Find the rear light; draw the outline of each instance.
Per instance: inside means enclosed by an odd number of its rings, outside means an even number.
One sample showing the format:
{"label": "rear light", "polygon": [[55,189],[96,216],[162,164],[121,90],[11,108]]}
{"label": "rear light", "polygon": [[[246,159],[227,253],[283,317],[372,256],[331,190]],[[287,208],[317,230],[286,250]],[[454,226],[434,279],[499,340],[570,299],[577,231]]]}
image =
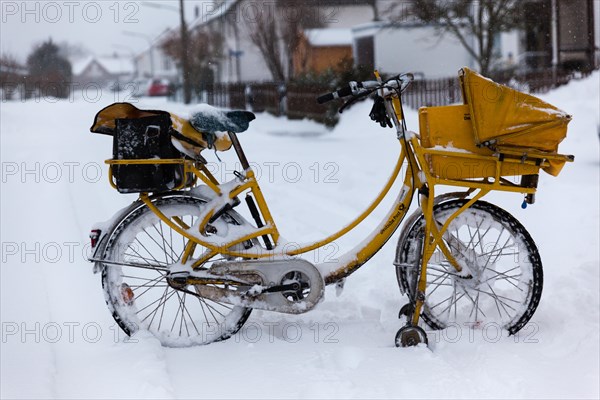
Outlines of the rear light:
{"label": "rear light", "polygon": [[129,305],[133,304],[134,298],[134,293],[127,283],[122,283],[121,288],[121,292],[122,300],[123,300],[125,304]]}
{"label": "rear light", "polygon": [[101,230],[97,229],[93,229],[95,230],[91,230],[89,237],[90,237],[91,245],[92,248],[95,248],[98,242],[101,232]]}

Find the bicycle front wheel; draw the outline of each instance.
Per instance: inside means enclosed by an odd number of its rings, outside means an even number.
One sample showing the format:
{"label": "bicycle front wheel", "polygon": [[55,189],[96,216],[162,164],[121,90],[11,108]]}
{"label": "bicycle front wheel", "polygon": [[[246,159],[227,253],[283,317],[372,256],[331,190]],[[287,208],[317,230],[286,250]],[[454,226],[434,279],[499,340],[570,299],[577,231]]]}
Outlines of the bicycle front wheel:
{"label": "bicycle front wheel", "polygon": [[[540,301],[543,283],[542,263],[536,245],[528,232],[512,215],[500,208],[487,202],[478,201],[454,219],[450,224],[444,240],[451,252],[466,261],[471,273],[471,277],[465,278],[460,276],[437,247],[427,265],[427,285],[421,317],[433,329],[443,329],[450,324],[485,328],[487,324],[495,324],[513,334],[523,328],[533,315]],[[396,261],[398,282],[414,303],[416,289],[420,270],[424,236],[425,220],[422,213],[401,237],[398,243]],[[467,200],[454,200],[439,204],[434,207],[435,219],[441,227],[453,213],[465,204]]]}
{"label": "bicycle front wheel", "polygon": [[[218,341],[229,338],[241,328],[249,316],[252,309],[214,301],[195,295],[195,287],[191,285],[183,288],[173,288],[167,280],[168,266],[180,262],[188,240],[159,219],[148,207],[141,204],[116,225],[107,238],[102,258],[113,263],[105,262],[102,269],[102,283],[107,304],[115,320],[125,333],[131,334],[140,329],[148,330],[166,346],[181,347]],[[169,218],[175,218],[189,226],[194,226],[201,214],[205,200],[182,195],[175,195],[154,200],[154,204]],[[213,225],[216,231],[227,231],[227,225],[239,225],[246,222],[234,212],[226,212]],[[200,256],[205,249],[197,245],[191,258]]]}

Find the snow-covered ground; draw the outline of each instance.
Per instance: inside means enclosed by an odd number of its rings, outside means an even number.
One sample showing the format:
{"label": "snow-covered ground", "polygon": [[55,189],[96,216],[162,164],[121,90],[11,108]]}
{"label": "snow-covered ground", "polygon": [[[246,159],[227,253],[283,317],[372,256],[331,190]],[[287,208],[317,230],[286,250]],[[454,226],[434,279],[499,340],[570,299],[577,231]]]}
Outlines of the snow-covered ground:
{"label": "snow-covered ground", "polygon": [[[538,244],[544,265],[545,285],[541,303],[531,322],[515,337],[499,337],[494,330],[430,333],[430,347],[395,349],[393,337],[400,326],[397,311],[405,301],[398,291],[393,264],[396,236],[364,267],[348,279],[344,291],[338,296],[334,288],[328,288],[325,300],[312,312],[297,316],[255,311],[244,329],[230,341],[184,349],[162,348],[155,338],[143,333],[128,341],[116,327],[105,305],[99,277],[85,260],[90,225],[107,218],[136,197],[119,194],[108,186],[104,161],[112,153],[112,138],[88,132],[96,111],[117,99],[113,93],[103,93],[96,103],[89,96],[68,101],[10,102],[0,104],[2,180],[1,201],[1,398],[325,398],[338,397],[597,398],[599,394],[599,176],[600,74],[596,74],[544,95],[544,99],[575,116],[560,152],[576,155],[576,163],[566,165],[559,178],[542,175],[536,204],[522,211],[520,195],[492,194],[486,198],[513,213],[526,227]],[[332,131],[310,121],[292,121],[261,114],[240,137],[285,239],[304,242],[333,233],[364,209],[384,184],[400,150],[392,130],[383,130],[368,120],[369,103],[352,108]],[[312,263],[338,255],[367,235],[387,210],[384,204],[361,228],[340,240],[327,254],[312,254]],[[233,179],[233,154],[222,154],[222,164],[209,152],[213,172],[223,179]],[[191,108],[158,100],[140,100],[139,108],[162,108],[186,114]],[[409,128],[417,129],[415,111],[408,112]]]}

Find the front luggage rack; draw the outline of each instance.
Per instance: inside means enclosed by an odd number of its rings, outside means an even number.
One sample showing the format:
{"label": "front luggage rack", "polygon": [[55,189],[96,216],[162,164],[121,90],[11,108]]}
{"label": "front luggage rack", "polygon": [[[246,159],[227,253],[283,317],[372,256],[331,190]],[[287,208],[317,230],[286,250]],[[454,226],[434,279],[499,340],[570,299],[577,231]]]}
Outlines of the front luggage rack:
{"label": "front luggage rack", "polygon": [[[537,178],[533,185],[532,177],[539,174],[540,169],[548,170],[553,168],[556,162],[558,172],[564,163],[574,161],[574,156],[548,153],[531,149],[498,146],[493,154],[489,155],[478,154],[458,149],[426,148],[415,142],[413,147],[419,161],[423,166],[431,181],[437,184],[462,187],[476,187],[487,190],[494,190],[532,194],[537,191]],[[476,170],[476,174],[470,174],[470,170]]]}

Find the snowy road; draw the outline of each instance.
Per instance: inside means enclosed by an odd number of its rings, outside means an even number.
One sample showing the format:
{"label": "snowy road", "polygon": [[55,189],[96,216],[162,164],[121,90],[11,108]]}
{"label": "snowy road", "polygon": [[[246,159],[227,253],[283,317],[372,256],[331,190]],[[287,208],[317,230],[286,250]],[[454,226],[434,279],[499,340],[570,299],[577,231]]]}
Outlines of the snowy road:
{"label": "snowy road", "polygon": [[[95,222],[105,220],[136,197],[120,195],[109,187],[103,160],[111,156],[112,144],[110,137],[88,133],[95,111],[116,100],[107,92],[97,103],[79,100],[2,103],[0,120],[2,175],[1,206],[2,265],[0,272],[2,337],[1,341],[1,398],[270,398],[390,397],[551,398],[599,398],[599,332],[599,173],[600,75],[596,73],[589,78],[547,94],[543,98],[575,116],[560,152],[576,155],[576,163],[567,165],[558,178],[542,175],[536,204],[522,211],[520,195],[492,194],[487,199],[510,211],[524,224],[536,241],[544,263],[545,285],[541,303],[530,324],[516,337],[500,337],[492,330],[441,332],[430,337],[432,351],[424,347],[397,350],[392,341],[400,325],[396,312],[405,301],[399,293],[392,263],[397,236],[363,268],[349,279],[341,296],[328,287],[325,301],[307,315],[293,316],[255,311],[244,329],[230,341],[186,349],[162,348],[156,339],[142,333],[127,341],[114,323],[104,303],[99,277],[84,259],[89,228]],[[336,231],[366,207],[386,181],[399,149],[391,130],[382,130],[368,120],[369,103],[355,106],[332,132],[309,121],[289,121],[262,114],[240,138],[257,173],[281,232],[289,241],[306,242]],[[312,263],[338,255],[367,235],[387,210],[385,203],[359,230],[338,241],[330,254],[312,254]],[[208,152],[213,170],[220,178],[233,178],[233,154],[225,154],[221,164]],[[144,99],[137,106],[187,112],[184,106]],[[409,128],[417,129],[415,112],[408,113]]]}

